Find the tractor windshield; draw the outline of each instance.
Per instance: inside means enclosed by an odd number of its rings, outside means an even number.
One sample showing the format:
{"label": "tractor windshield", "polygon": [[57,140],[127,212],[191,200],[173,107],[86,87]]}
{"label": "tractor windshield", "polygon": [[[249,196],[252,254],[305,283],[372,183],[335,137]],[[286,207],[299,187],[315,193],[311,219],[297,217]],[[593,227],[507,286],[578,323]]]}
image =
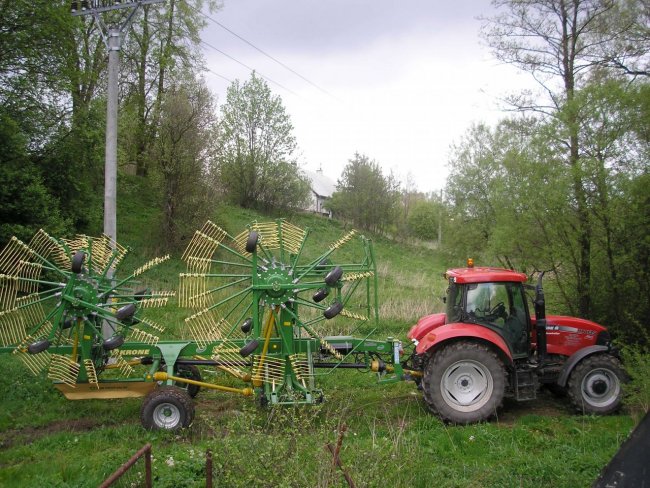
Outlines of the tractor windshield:
{"label": "tractor windshield", "polygon": [[528,316],[521,284],[512,282],[493,282],[487,283],[468,284],[466,288],[465,301],[465,313],[468,320],[497,329],[510,345],[515,353],[527,353],[528,331]]}

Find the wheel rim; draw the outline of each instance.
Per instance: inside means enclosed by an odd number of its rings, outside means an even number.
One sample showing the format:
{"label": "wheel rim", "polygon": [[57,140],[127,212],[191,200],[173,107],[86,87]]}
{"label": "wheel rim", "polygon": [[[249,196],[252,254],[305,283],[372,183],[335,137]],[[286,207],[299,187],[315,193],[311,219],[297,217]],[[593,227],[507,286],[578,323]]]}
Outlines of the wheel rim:
{"label": "wheel rim", "polygon": [[617,401],[620,391],[620,383],[615,373],[609,369],[603,368],[599,368],[591,371],[584,377],[581,386],[582,395],[585,402],[595,407],[606,407]]}
{"label": "wheel rim", "polygon": [[458,411],[467,412],[471,412],[479,409],[487,403],[491,397],[494,388],[492,376],[490,372],[482,363],[470,360],[462,360],[454,363],[445,370],[441,380],[441,390],[444,401]]}
{"label": "wheel rim", "polygon": [[157,405],[153,413],[153,421],[158,428],[168,429],[172,429],[181,423],[181,413],[178,407],[170,403],[162,403]]}

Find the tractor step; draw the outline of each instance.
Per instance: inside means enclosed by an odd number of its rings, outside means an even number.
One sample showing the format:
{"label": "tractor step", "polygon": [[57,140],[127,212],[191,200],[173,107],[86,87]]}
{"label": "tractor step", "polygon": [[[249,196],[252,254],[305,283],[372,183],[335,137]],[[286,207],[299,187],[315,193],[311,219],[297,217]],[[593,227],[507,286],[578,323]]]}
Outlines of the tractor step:
{"label": "tractor step", "polygon": [[515,371],[514,380],[514,389],[515,399],[518,401],[522,401],[533,400],[537,398],[537,392],[539,388],[539,384],[538,377],[535,371],[530,369],[519,369]]}

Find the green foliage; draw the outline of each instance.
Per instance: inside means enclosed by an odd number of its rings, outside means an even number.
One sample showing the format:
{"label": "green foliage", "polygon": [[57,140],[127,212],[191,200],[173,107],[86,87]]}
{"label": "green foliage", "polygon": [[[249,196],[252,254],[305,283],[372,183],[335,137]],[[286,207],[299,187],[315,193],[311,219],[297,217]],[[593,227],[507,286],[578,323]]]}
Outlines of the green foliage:
{"label": "green foliage", "polygon": [[102,231],[103,206],[105,105],[100,101],[95,101],[82,113],[78,114],[76,122],[69,127],[61,125],[45,147],[42,156],[38,157],[45,184],[58,201],[63,216],[70,221],[75,232],[90,233],[98,233]]}
{"label": "green foliage", "polygon": [[211,150],[210,144],[214,128],[214,121],[212,97],[206,86],[199,82],[188,77],[184,83],[170,87],[166,93],[162,103],[158,135],[151,148],[150,159],[155,162],[154,168],[159,181],[163,214],[161,232],[163,248],[170,249],[178,249],[183,238],[189,235],[206,220],[210,210],[210,203],[205,164],[205,159]]}
{"label": "green foliage", "polygon": [[650,354],[647,346],[637,346],[627,346],[623,348],[623,356],[625,363],[626,370],[629,375],[630,381],[625,385],[626,403],[632,409],[637,409],[644,413],[650,411]]}
{"label": "green foliage", "polygon": [[[630,92],[630,84],[643,85],[647,83],[646,55],[648,42],[646,15],[637,15],[635,2],[617,5],[596,1],[565,3],[560,9],[543,1],[522,2],[507,0],[499,3],[500,11],[491,18],[484,19],[483,34],[497,58],[529,73],[544,88],[538,93],[522,93],[509,98],[511,105],[522,113],[533,114],[546,128],[546,145],[549,149],[550,161],[540,153],[533,159],[567,171],[562,184],[568,191],[563,213],[572,219],[571,231],[561,235],[562,255],[554,256],[553,271],[563,268],[572,281],[571,292],[565,292],[566,304],[585,317],[615,319],[619,317],[615,251],[613,245],[613,237],[616,231],[610,208],[616,189],[611,183],[622,173],[627,177],[639,175],[632,167],[647,168],[644,145],[643,138],[635,137],[636,130],[631,127],[626,92]],[[611,289],[609,304],[613,311],[606,314],[595,299],[594,287]],[[605,287],[594,281],[602,271],[597,268],[601,250],[605,256],[602,260],[610,272]],[[555,32],[565,32],[564,36],[556,37]],[[620,80],[627,75],[632,75],[629,80]],[[629,166],[630,158],[637,161]],[[639,74],[646,78],[634,79]]]}
{"label": "green foliage", "polygon": [[418,238],[425,240],[434,240],[438,234],[438,226],[440,222],[441,214],[441,205],[430,201],[418,201],[413,207],[408,216],[408,226],[411,234]]}
{"label": "green foliage", "polygon": [[202,59],[199,47],[201,29],[205,28],[207,20],[203,15],[203,8],[212,13],[218,6],[216,0],[186,0],[181,2],[174,0],[150,5],[142,5],[130,28],[122,50],[121,64],[125,67],[121,74],[124,93],[120,119],[120,145],[126,161],[134,167],[137,175],[146,177],[155,163],[148,158],[152,143],[157,139],[163,99],[168,88],[172,85],[182,83],[185,76],[198,73]]}
{"label": "green foliage", "polygon": [[36,118],[41,110],[47,110],[48,102],[64,86],[59,68],[64,62],[63,37],[73,24],[73,20],[68,11],[60,3],[38,0],[29,2],[17,2],[1,1],[0,7],[0,99],[5,107],[15,113],[19,111],[29,111],[34,118],[31,128],[35,131],[42,131],[44,120],[40,120],[41,127],[38,127]]}
{"label": "green foliage", "polygon": [[301,175],[294,157],[296,142],[292,133],[293,127],[279,96],[272,94],[266,82],[253,72],[249,81],[241,83],[237,80],[228,88],[226,102],[221,108],[222,115],[218,137],[218,151],[215,171],[219,184],[225,191],[230,201],[246,208],[254,208],[266,210],[299,208],[305,203],[309,195],[309,184],[305,177]]}
{"label": "green foliage", "polygon": [[26,142],[17,124],[7,115],[0,111],[0,245],[4,245],[11,237],[15,236],[22,240],[28,241],[39,228],[43,227],[54,233],[63,233],[66,229],[65,223],[60,214],[57,201],[50,193],[46,187],[38,167],[32,161],[27,152]]}
{"label": "green foliage", "polygon": [[[611,308],[621,310],[621,315],[616,318],[615,322],[624,334],[623,340],[645,344],[650,344],[650,336],[646,319],[650,313],[650,304],[648,300],[650,289],[649,272],[646,265],[650,260],[650,174],[646,173],[634,179],[624,180],[619,183],[621,192],[613,202],[611,212],[615,217],[616,230],[614,237],[613,247],[616,270],[616,293],[621,302],[612,307],[612,289],[608,287],[611,281],[605,281],[602,288],[598,288],[596,302],[603,317]],[[639,330],[645,330],[645,335],[640,335]],[[640,328],[635,325],[644,324]]]}
{"label": "green foliage", "polygon": [[337,185],[337,189],[326,207],[331,210],[336,217],[342,218],[352,221],[354,225],[364,229],[380,232],[385,230],[394,223],[399,209],[399,184],[392,175],[384,176],[379,164],[365,155],[355,153],[354,157],[347,164]]}

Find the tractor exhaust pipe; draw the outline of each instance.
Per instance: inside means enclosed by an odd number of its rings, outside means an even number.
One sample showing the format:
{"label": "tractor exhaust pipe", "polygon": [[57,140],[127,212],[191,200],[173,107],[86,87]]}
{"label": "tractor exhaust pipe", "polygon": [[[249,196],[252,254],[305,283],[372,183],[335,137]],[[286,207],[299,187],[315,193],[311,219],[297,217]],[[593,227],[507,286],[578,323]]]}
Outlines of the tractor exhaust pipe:
{"label": "tractor exhaust pipe", "polygon": [[536,333],[537,353],[539,364],[541,365],[546,361],[547,353],[547,345],[546,326],[547,324],[545,312],[545,298],[542,283],[544,272],[540,272],[535,289],[535,297],[534,304],[536,320]]}

